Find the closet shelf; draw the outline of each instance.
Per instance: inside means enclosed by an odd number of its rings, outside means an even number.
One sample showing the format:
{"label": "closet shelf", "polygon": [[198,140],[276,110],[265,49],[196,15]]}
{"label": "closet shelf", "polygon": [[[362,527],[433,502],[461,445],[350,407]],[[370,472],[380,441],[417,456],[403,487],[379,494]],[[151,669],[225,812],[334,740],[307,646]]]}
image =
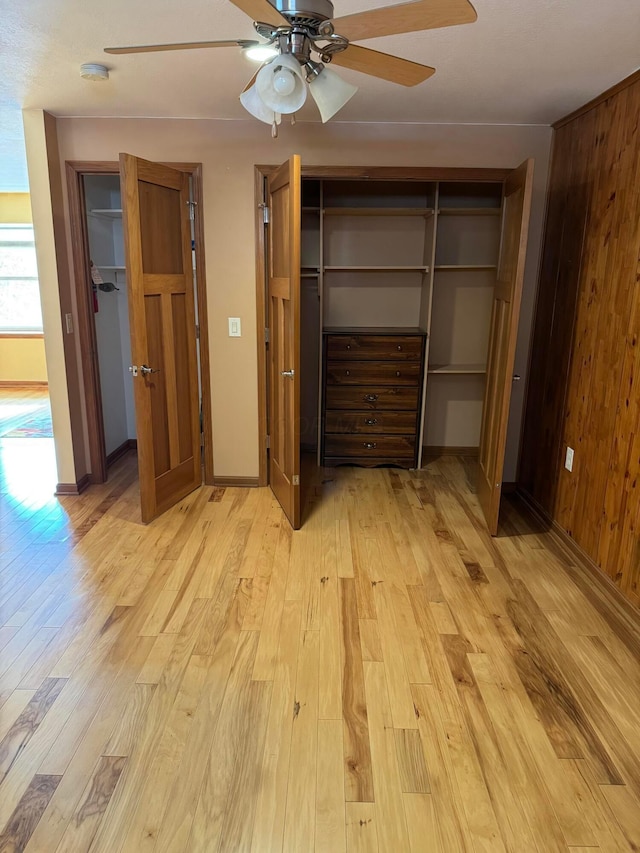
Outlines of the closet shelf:
{"label": "closet shelf", "polygon": [[497,265],[449,265],[435,264],[434,271],[490,271],[497,270]]}
{"label": "closet shelf", "polygon": [[416,272],[429,273],[429,267],[424,265],[416,266],[403,266],[399,265],[379,266],[364,266],[366,265],[352,266],[332,265],[323,267],[325,272],[351,271],[376,272]]}
{"label": "closet shelf", "polygon": [[94,262],[94,266],[101,270],[110,271],[125,271],[127,267],[118,265],[105,265]]}
{"label": "closet shelf", "polygon": [[317,206],[302,206],[302,212],[310,212],[319,213],[321,212],[321,208]]}
{"label": "closet shelf", "polygon": [[500,216],[501,212],[501,208],[440,208],[437,213],[441,216]]}
{"label": "closet shelf", "polygon": [[309,279],[318,278],[319,276],[319,272],[301,272],[299,276],[303,279]]}
{"label": "closet shelf", "polygon": [[400,216],[416,216],[426,217],[434,215],[434,209],[430,208],[369,208],[361,207],[357,208],[339,207],[334,208],[324,208],[324,214],[327,216],[387,216],[391,217]]}
{"label": "closet shelf", "polygon": [[123,213],[122,208],[118,209],[93,209],[89,211],[90,215],[113,219],[121,218]]}
{"label": "closet shelf", "polygon": [[486,374],[486,365],[482,364],[472,364],[474,363],[462,364],[453,364],[433,365],[428,368],[428,373],[441,375],[446,374]]}

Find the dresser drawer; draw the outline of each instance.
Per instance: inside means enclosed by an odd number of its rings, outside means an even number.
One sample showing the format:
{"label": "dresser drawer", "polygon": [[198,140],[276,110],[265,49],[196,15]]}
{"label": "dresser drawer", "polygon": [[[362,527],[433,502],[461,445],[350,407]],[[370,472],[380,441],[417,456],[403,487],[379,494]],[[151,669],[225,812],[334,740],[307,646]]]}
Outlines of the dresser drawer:
{"label": "dresser drawer", "polygon": [[326,380],[328,385],[362,385],[375,384],[382,385],[386,384],[395,385],[417,385],[420,379],[421,371],[421,362],[396,363],[367,361],[328,361],[326,367]]}
{"label": "dresser drawer", "polygon": [[396,411],[384,412],[357,412],[334,410],[326,411],[325,422],[325,433],[362,434],[382,434],[401,435],[405,434],[414,435],[416,428],[416,413],[412,411],[400,412]]}
{"label": "dresser drawer", "polygon": [[415,435],[407,436],[382,436],[373,434],[365,435],[327,435],[325,437],[325,456],[330,457],[371,458],[378,458],[382,461],[388,457],[413,460],[415,453]]}
{"label": "dresser drawer", "polygon": [[419,336],[348,335],[328,335],[327,340],[327,354],[329,359],[370,359],[410,361],[421,361],[423,338]]}
{"label": "dresser drawer", "polygon": [[334,409],[373,410],[399,410],[416,412],[418,403],[419,387],[407,387],[375,386],[356,387],[335,385],[327,385],[325,401],[327,410]]}

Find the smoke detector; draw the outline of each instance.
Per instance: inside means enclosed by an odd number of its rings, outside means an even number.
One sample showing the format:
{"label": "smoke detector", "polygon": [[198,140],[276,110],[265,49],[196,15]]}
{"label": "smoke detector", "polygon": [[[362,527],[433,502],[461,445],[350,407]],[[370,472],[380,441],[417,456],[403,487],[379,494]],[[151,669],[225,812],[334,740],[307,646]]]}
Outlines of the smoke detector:
{"label": "smoke detector", "polygon": [[80,74],[82,78],[93,81],[101,81],[108,80],[109,76],[109,72],[106,66],[99,64],[87,63],[81,65]]}

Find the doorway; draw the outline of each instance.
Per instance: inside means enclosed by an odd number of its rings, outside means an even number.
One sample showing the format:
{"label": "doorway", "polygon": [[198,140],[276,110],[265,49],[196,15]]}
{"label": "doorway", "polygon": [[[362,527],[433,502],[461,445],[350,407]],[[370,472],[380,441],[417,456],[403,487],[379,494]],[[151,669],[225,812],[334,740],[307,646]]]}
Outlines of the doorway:
{"label": "doorway", "polygon": [[[115,162],[92,163],[72,161],[66,164],[76,292],[78,308],[78,332],[81,344],[90,465],[90,483],[106,482],[110,465],[137,445],[131,377],[128,370],[131,364],[126,268],[125,268],[119,164]],[[196,337],[204,483],[213,484],[213,454],[210,393],[210,379],[202,201],[202,170],[200,164],[169,164],[164,164],[189,175],[192,261],[196,310]]]}

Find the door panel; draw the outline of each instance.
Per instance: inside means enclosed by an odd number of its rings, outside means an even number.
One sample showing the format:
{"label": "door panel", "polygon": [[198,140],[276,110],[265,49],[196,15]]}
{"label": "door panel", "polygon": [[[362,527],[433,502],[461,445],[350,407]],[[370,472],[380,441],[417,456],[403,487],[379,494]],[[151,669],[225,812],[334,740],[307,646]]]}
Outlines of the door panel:
{"label": "door panel", "polygon": [[533,177],[533,160],[524,163],[510,175],[506,182],[503,215],[501,251],[493,302],[487,366],[487,374],[479,457],[478,495],[491,535],[497,534],[512,381],[525,262]]}
{"label": "door panel", "polygon": [[[136,416],[142,521],[149,522],[201,484],[200,438],[195,315],[189,210],[188,176],[182,172],[121,153],[120,164],[132,355],[132,363],[138,367],[138,375],[133,378]],[[150,373],[141,372],[142,365],[152,369]]]}
{"label": "door panel", "polygon": [[268,180],[268,203],[270,208],[268,279],[269,320],[271,335],[269,350],[269,427],[271,439],[269,466],[271,488],[295,530],[299,528],[301,519],[300,492],[300,242],[301,220],[301,165],[299,156],[294,156]]}

